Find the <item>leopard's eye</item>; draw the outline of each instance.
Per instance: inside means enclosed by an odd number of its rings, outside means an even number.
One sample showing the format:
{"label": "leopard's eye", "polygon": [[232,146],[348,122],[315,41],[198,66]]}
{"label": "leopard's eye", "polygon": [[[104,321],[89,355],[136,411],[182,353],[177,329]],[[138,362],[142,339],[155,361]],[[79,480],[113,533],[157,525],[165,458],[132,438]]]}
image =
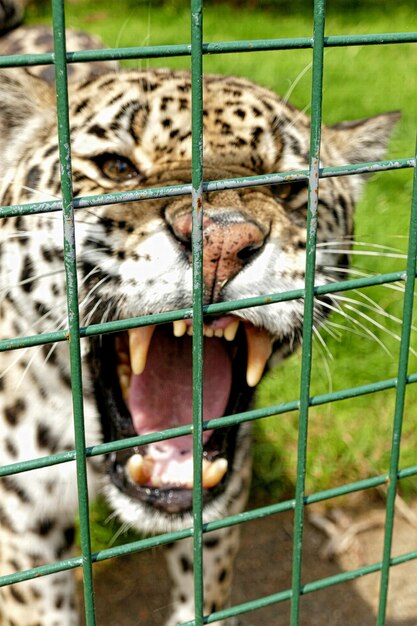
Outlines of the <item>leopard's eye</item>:
{"label": "leopard's eye", "polygon": [[285,201],[293,198],[303,191],[307,189],[308,187],[307,181],[296,181],[294,182],[288,182],[280,184],[274,185],[272,188],[272,192],[276,199]]}
{"label": "leopard's eye", "polygon": [[106,177],[117,182],[122,182],[141,176],[130,160],[126,157],[114,154],[107,154],[109,153],[100,155],[94,159],[96,163]]}

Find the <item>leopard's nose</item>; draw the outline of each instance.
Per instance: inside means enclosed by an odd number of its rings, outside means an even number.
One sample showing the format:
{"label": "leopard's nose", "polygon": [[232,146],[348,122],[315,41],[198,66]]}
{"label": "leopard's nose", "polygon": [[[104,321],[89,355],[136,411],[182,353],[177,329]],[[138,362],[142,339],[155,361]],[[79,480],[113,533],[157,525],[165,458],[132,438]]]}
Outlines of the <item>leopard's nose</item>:
{"label": "leopard's nose", "polygon": [[[218,300],[221,291],[227,283],[241,271],[260,251],[265,243],[267,233],[260,224],[237,211],[220,211],[216,209],[206,209],[203,218],[203,271],[205,299],[212,302]],[[171,224],[173,232],[178,240],[186,247],[187,251],[191,254],[192,227],[192,218],[190,213],[186,212],[175,216]]]}

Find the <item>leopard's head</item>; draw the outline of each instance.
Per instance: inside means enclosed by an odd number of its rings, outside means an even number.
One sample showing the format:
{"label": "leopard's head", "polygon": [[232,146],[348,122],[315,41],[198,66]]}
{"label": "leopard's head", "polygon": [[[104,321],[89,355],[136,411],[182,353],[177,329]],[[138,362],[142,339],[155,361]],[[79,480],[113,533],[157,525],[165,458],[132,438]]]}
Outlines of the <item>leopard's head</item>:
{"label": "leopard's head", "polygon": [[[152,70],[110,73],[71,87],[72,158],[74,193],[78,196],[189,184],[191,179],[191,89],[189,73]],[[76,212],[81,313],[84,325],[159,313],[192,307],[193,282],[191,260],[192,226],[190,194],[185,194],[81,209]],[[210,304],[304,288],[308,182],[299,181],[224,190],[214,184],[204,195],[203,230],[203,303]],[[87,361],[104,436],[109,441],[192,423],[192,319],[184,318],[169,324],[152,325],[90,339]],[[204,81],[204,179],[211,181],[308,169],[310,124],[305,115],[269,91],[243,79],[207,76]],[[297,299],[205,317],[204,324],[204,417],[206,421],[248,409],[253,393],[273,356],[281,358],[293,351],[302,338],[303,300]],[[4,195],[13,203],[26,199],[28,186],[46,199],[59,194],[59,174],[53,99],[45,83],[32,77],[5,72],[8,96],[1,104],[6,185]],[[172,520],[172,527],[188,516],[192,506],[192,435],[186,435],[111,454],[108,460],[112,499],[121,499],[126,518],[134,523],[143,509]],[[345,250],[352,238],[354,206],[364,181],[359,175],[321,179],[318,214],[316,284],[325,284],[339,278],[347,265]],[[238,491],[237,472],[247,454],[243,426],[204,431],[203,487],[206,506],[213,516],[221,513]],[[365,120],[323,128],[321,160],[324,167],[382,159],[397,113],[388,113]],[[57,225],[46,216],[38,219],[51,257],[58,263]],[[315,320],[318,326],[328,310],[318,298],[315,304]]]}

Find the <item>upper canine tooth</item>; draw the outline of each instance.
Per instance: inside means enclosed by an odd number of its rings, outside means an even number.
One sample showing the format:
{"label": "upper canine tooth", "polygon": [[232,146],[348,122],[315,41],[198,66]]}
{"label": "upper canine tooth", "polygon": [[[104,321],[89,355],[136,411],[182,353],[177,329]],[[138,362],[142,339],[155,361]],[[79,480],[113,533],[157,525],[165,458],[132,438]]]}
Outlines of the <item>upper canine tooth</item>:
{"label": "upper canine tooth", "polygon": [[252,387],[256,386],[261,378],[267,362],[272,352],[272,343],[271,338],[265,330],[257,328],[250,324],[245,324],[245,328],[247,343],[247,350],[248,354],[246,378],[248,386]]}
{"label": "upper canine tooth", "polygon": [[155,325],[151,325],[143,327],[131,329],[128,331],[129,337],[129,344],[131,365],[133,373],[137,375],[142,374],[145,368],[149,347],[155,327]]}
{"label": "upper canine tooth", "polygon": [[186,333],[187,329],[187,325],[185,321],[183,320],[177,320],[173,322],[173,333],[175,337],[181,337]]}
{"label": "upper canine tooth", "polygon": [[219,458],[212,462],[211,462],[203,458],[202,475],[202,481],[203,487],[207,489],[212,487],[216,485],[221,481],[225,474],[227,470],[228,464],[227,460],[223,458]]}
{"label": "upper canine tooth", "polygon": [[228,341],[232,341],[235,339],[239,325],[240,321],[237,319],[233,321],[224,329],[224,338]]}

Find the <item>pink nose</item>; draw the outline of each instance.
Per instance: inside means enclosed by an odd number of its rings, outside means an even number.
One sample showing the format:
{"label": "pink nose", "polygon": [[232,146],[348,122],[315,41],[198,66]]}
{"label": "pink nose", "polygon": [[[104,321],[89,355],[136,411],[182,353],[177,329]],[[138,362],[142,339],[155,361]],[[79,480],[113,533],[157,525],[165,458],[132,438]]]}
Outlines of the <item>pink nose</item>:
{"label": "pink nose", "polygon": [[[217,300],[222,289],[252,258],[264,244],[266,235],[259,225],[255,221],[250,221],[239,212],[212,210],[208,209],[203,218],[203,271],[205,299],[212,302]],[[191,250],[192,221],[191,214],[187,212],[174,217],[172,225],[175,236]]]}

